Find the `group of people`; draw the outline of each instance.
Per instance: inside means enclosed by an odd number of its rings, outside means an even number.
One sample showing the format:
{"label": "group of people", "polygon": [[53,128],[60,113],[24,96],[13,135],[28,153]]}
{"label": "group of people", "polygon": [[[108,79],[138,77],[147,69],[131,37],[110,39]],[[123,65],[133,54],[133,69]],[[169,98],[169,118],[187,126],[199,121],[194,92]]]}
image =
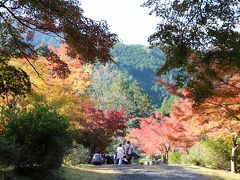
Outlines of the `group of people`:
{"label": "group of people", "polygon": [[133,149],[132,145],[131,145],[130,141],[127,141],[126,144],[122,145],[122,144],[119,145],[116,150],[116,154],[108,155],[102,155],[100,151],[95,153],[92,158],[92,164],[96,165],[100,165],[105,163],[108,164],[115,164],[115,163],[119,165],[126,164],[131,164]]}
{"label": "group of people", "polygon": [[107,154],[103,154],[99,151],[95,153],[92,158],[92,162],[91,163],[95,165],[101,165],[106,163],[107,164],[114,164],[115,155],[111,154],[113,155]]}
{"label": "group of people", "polygon": [[131,145],[130,141],[127,141],[125,145],[123,146],[121,143],[118,148],[117,146],[117,163],[118,165],[127,164],[131,164],[133,149],[132,145]]}

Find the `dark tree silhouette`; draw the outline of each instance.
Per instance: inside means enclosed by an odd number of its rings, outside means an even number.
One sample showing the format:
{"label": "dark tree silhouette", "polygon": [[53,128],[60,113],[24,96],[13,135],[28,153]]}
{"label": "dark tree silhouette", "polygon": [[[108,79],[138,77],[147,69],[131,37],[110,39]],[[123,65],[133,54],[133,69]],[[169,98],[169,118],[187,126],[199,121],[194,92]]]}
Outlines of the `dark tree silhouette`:
{"label": "dark tree silhouette", "polygon": [[[104,63],[112,61],[109,49],[117,42],[117,36],[109,32],[107,23],[104,21],[97,22],[84,16],[83,10],[81,8],[78,0],[2,0],[0,2],[0,55],[1,74],[0,81],[6,82],[5,84],[1,83],[1,94],[12,91],[8,88],[8,79],[5,78],[5,72],[11,70],[8,65],[9,59],[14,58],[25,57],[31,65],[31,59],[35,59],[37,55],[30,41],[34,38],[34,33],[37,31],[50,35],[59,36],[68,46],[68,55],[74,58],[78,57],[82,63],[93,63],[100,62]],[[62,76],[67,76],[69,71],[57,55],[53,53],[49,53],[49,61],[62,64]],[[29,82],[21,85],[28,87],[24,89],[29,90],[30,86],[29,79],[25,78],[24,81]],[[23,77],[18,69],[13,72],[17,78]],[[21,92],[25,94],[25,90]]]}
{"label": "dark tree silhouette", "polygon": [[[240,34],[238,30],[240,13],[240,6],[239,1],[229,0],[175,0],[148,0],[143,6],[148,7],[152,9],[151,14],[155,14],[160,20],[155,33],[149,37],[149,41],[152,46],[159,46],[165,53],[165,64],[159,69],[158,74],[161,75],[173,69],[177,68],[182,70],[175,79],[177,85],[182,85],[187,83],[189,87],[192,91],[191,95],[195,100],[200,101],[206,97],[211,96],[213,87],[212,80],[224,81],[224,79],[219,78],[217,73],[215,70],[215,66],[223,68],[227,66],[239,68],[240,64],[239,58],[240,56]],[[187,72],[188,76],[183,76],[183,72]],[[178,83],[179,82],[187,82],[185,83]]]}

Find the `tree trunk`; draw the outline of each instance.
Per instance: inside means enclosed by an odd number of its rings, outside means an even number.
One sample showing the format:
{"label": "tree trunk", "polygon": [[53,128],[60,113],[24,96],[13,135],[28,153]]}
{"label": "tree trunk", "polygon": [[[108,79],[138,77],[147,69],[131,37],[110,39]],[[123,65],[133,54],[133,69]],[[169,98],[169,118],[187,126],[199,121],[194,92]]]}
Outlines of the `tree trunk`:
{"label": "tree trunk", "polygon": [[170,146],[166,147],[165,145],[164,161],[164,163],[168,164],[168,155],[170,150]]}
{"label": "tree trunk", "polygon": [[168,164],[168,150],[165,155],[165,163]]}
{"label": "tree trunk", "polygon": [[237,143],[237,138],[232,138],[232,145],[231,160],[231,172],[234,173],[236,172],[236,168],[237,164],[236,159],[237,161],[237,156],[236,152],[239,146]]}

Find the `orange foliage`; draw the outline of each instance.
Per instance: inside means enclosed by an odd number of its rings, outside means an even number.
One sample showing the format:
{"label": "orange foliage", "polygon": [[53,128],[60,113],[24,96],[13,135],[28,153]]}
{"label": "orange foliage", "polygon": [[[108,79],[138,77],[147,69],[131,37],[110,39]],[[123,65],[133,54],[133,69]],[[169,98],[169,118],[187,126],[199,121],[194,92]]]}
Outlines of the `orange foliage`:
{"label": "orange foliage", "polygon": [[201,103],[195,104],[192,100],[188,99],[188,91],[184,90],[179,90],[174,86],[163,81],[160,81],[161,84],[166,86],[170,92],[180,95],[185,98],[180,100],[177,104],[175,104],[174,110],[171,114],[171,118],[177,119],[181,121],[184,121],[191,126],[192,133],[196,135],[203,136],[209,135],[218,138],[220,137],[225,138],[239,138],[240,134],[240,71],[238,68],[234,68],[226,66],[224,69],[217,65],[213,65],[212,67],[216,73],[216,74],[212,80],[213,84],[213,89],[211,97],[205,98]]}
{"label": "orange foliage", "polygon": [[139,129],[133,129],[128,136],[129,139],[131,139],[132,143],[138,146],[146,153],[151,154],[168,153],[170,149],[175,149],[184,150],[190,147],[197,138],[191,134],[187,125],[187,124],[182,122],[181,119],[177,118],[176,119],[177,115],[169,117],[165,117],[159,114],[155,114],[157,115],[141,120]]}
{"label": "orange foliage", "polygon": [[[61,83],[65,85],[72,85],[72,87],[75,92],[76,93],[80,93],[84,92],[85,88],[89,85],[90,81],[89,76],[90,78],[91,70],[90,65],[84,65],[82,64],[80,59],[77,58],[73,59],[69,57],[67,53],[69,48],[68,47],[66,44],[60,44],[62,45],[58,48],[52,47],[54,46],[49,46],[49,49],[53,52],[58,55],[61,60],[65,63],[66,63],[71,73],[70,74],[67,78],[63,79],[61,79]],[[49,73],[48,80],[51,84],[52,81],[57,82],[55,81],[57,80],[52,78],[52,74]]]}
{"label": "orange foliage", "polygon": [[[44,57],[40,57],[36,60],[31,60],[31,64],[35,67],[35,69],[24,59],[12,59],[11,64],[17,67],[21,67],[30,77],[31,82],[33,91],[32,94],[37,94],[39,99],[37,101],[55,105],[59,107],[61,112],[62,113],[70,117],[73,122],[76,122],[83,117],[82,106],[88,104],[93,104],[92,100],[89,99],[83,96],[86,89],[90,82],[91,67],[87,65],[82,65],[79,59],[74,59],[70,58],[67,54],[67,45],[63,44],[58,48],[49,47],[53,51],[63,63],[66,63],[70,71],[67,77],[62,78],[57,76],[56,72],[54,68],[58,65]],[[32,100],[28,95],[26,98],[18,98],[18,104],[29,106]]]}
{"label": "orange foliage", "polygon": [[230,76],[221,83],[215,83],[215,88],[213,92],[213,96],[204,100],[204,102],[197,108],[195,108],[195,112],[198,116],[197,120],[201,125],[205,127],[205,130],[209,135],[226,138],[232,137],[236,137],[240,136],[240,75],[234,75]]}

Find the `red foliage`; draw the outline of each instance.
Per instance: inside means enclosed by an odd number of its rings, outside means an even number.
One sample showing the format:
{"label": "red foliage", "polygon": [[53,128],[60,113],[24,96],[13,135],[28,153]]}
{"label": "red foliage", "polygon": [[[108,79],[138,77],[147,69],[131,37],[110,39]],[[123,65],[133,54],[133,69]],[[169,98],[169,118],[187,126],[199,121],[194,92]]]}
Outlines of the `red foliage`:
{"label": "red foliage", "polygon": [[198,115],[197,122],[203,126],[206,134],[216,137],[229,138],[238,138],[240,135],[240,94],[240,75],[235,75],[231,76],[229,75],[224,78],[221,83],[217,82],[214,83],[215,88],[213,92],[213,96],[204,100],[195,110],[194,114]]}
{"label": "red foliage", "polygon": [[128,118],[123,110],[117,111],[111,110],[104,112],[101,110],[94,108],[96,107],[90,106],[86,106],[83,108],[86,115],[86,119],[85,124],[83,124],[84,127],[88,129],[92,129],[92,130],[101,128],[110,133],[114,135],[112,136],[123,136],[125,135],[125,131],[127,127],[126,123],[128,120]]}
{"label": "red foliage", "polygon": [[163,81],[164,80],[160,79],[158,81],[159,84],[165,86],[167,91],[172,94],[177,95],[182,97],[186,97],[189,93],[189,90],[185,89],[180,90],[179,88],[175,86],[171,83]]}
{"label": "red foliage", "polygon": [[144,152],[149,154],[168,153],[170,149],[174,148],[175,149],[184,150],[191,146],[192,144],[196,139],[196,137],[192,135],[188,132],[187,126],[174,116],[172,117],[164,117],[159,114],[154,115],[156,116],[152,116],[148,118],[144,119],[141,120],[139,129],[133,129],[130,134],[129,137],[132,139],[133,143],[137,144]]}

